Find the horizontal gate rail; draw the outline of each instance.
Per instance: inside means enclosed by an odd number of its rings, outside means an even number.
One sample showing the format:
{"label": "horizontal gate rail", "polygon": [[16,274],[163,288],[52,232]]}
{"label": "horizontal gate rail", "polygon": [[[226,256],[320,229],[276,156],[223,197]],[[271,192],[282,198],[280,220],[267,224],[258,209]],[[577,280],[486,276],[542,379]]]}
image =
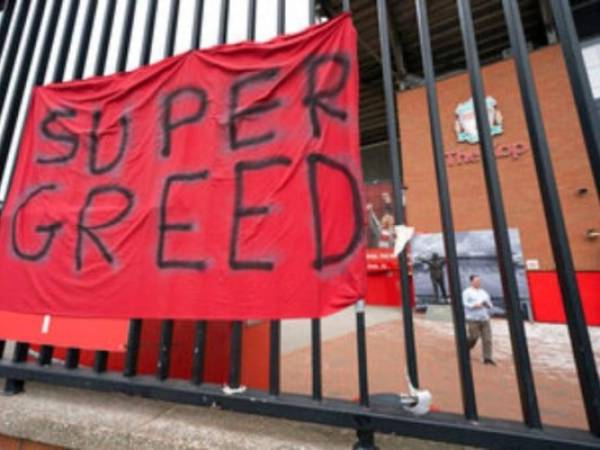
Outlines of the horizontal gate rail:
{"label": "horizontal gate rail", "polygon": [[162,382],[149,375],[130,378],[115,373],[95,374],[92,370],[82,368],[70,370],[61,367],[41,368],[29,363],[12,363],[0,360],[0,372],[9,377],[79,388],[123,393],[161,400],[201,406],[219,405],[223,409],[347,428],[365,428],[372,431],[395,434],[417,438],[497,449],[515,448],[540,449],[600,449],[599,441],[584,431],[555,427],[546,427],[544,431],[532,430],[517,422],[481,419],[477,424],[465,419],[461,415],[445,413],[431,413],[427,416],[417,417],[394,408],[372,404],[367,408],[349,401],[333,400],[315,401],[303,395],[284,394],[274,397],[263,391],[249,389],[242,393],[231,395],[224,393],[222,386],[207,383],[198,386],[188,382],[171,380]]}

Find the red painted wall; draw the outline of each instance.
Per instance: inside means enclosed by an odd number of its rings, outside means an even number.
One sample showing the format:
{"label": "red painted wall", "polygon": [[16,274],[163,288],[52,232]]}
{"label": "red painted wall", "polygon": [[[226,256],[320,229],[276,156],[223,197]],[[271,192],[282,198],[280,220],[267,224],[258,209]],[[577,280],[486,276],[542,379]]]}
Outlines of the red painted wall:
{"label": "red painted wall", "polygon": [[[536,321],[546,322],[565,323],[565,315],[556,272],[552,271],[534,271],[527,274],[534,317]],[[577,279],[582,300],[585,317],[588,325],[593,325],[600,326],[600,272],[595,271],[577,272]]]}
{"label": "red painted wall", "polygon": [[[242,339],[242,384],[251,388],[268,389],[269,325],[267,320],[250,325],[244,324]],[[231,330],[231,322],[209,321],[207,327],[204,367],[204,381],[224,385],[228,380],[229,368],[229,353]],[[172,378],[189,379],[191,375],[193,348],[196,325],[194,321],[176,320],[174,324],[170,370],[169,376]],[[142,375],[151,375],[156,372],[161,326],[161,320],[144,320],[143,323],[138,368],[138,373]],[[124,353],[110,351],[108,370],[122,372],[124,363]],[[82,350],[80,359],[81,365],[92,367],[94,359],[94,351]],[[53,357],[64,360],[67,349],[57,348]],[[39,346],[35,345],[34,350],[39,351]]]}

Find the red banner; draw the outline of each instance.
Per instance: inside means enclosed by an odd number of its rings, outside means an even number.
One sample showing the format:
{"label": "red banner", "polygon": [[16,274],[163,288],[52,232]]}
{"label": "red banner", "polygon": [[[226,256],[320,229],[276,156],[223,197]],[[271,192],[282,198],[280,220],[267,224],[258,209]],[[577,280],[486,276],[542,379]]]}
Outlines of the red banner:
{"label": "red banner", "polygon": [[35,90],[9,195],[0,224],[0,310],[51,315],[109,318],[163,318],[256,319],[322,316],[352,303],[365,294],[364,218],[358,134],[358,77],[355,32],[348,14],[326,23],[264,44],[243,43],[187,53],[128,73],[42,87]]}

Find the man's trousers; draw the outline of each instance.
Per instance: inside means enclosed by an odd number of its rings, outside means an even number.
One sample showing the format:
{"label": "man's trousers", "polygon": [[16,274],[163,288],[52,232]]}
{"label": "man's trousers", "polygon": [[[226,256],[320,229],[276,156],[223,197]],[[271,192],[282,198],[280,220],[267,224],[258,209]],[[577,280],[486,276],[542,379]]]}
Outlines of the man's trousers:
{"label": "man's trousers", "polygon": [[492,337],[490,319],[485,321],[467,321],[468,333],[468,339],[469,349],[474,347],[481,336],[483,345],[483,356],[484,360],[492,360]]}

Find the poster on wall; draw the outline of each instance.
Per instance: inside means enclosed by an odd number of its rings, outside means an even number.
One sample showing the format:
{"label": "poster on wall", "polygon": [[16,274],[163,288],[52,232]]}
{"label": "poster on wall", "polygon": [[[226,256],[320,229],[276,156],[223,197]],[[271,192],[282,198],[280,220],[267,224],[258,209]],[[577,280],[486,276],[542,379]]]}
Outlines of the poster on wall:
{"label": "poster on wall", "polygon": [[[499,269],[496,257],[496,251],[493,230],[475,230],[456,233],[457,250],[459,266],[460,283],[463,289],[469,285],[469,275],[474,274],[479,275],[482,281],[482,287],[489,292],[495,307],[493,312],[497,315],[504,315],[505,307]],[[411,250],[415,293],[418,305],[439,304],[445,304],[449,302],[449,295],[447,275],[447,266],[442,233],[421,233],[415,235],[411,243]],[[521,307],[525,317],[530,318],[530,298],[527,281],[525,263],[518,229],[509,229],[509,236],[512,252],[512,257],[518,288]]]}
{"label": "poster on wall", "polygon": [[370,182],[366,186],[366,201],[367,223],[367,249],[386,249],[393,250],[396,238],[394,230],[395,222],[394,205],[391,182],[387,181]]}

